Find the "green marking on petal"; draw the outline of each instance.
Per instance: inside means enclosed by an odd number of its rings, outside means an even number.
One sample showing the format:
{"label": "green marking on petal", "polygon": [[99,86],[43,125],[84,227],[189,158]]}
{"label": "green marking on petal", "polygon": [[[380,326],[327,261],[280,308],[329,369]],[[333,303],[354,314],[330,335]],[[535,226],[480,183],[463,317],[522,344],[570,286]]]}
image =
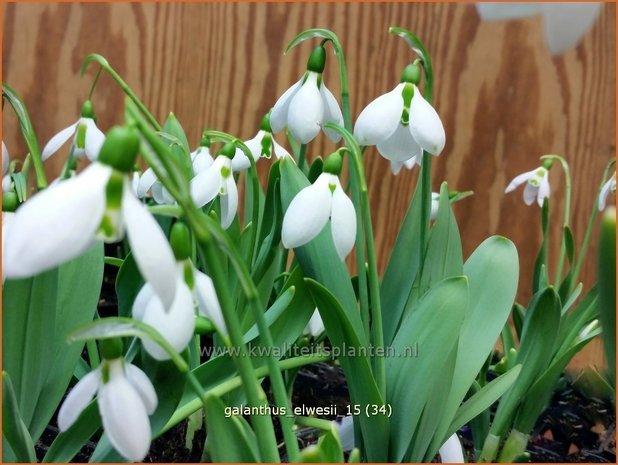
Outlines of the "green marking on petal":
{"label": "green marking on petal", "polygon": [[195,281],[194,277],[193,268],[191,261],[187,259],[187,260],[184,261],[183,266],[183,272],[184,280],[188,287],[192,290],[194,289],[195,285]]}
{"label": "green marking on petal", "polygon": [[272,135],[268,132],[267,131],[261,141],[261,151],[260,156],[264,158],[270,159],[272,155]]}
{"label": "green marking on petal", "polygon": [[226,179],[230,176],[232,172],[231,169],[226,166],[223,166],[221,169],[221,174],[224,179]]}
{"label": "green marking on petal", "polygon": [[329,186],[329,190],[330,190],[333,195],[336,189],[336,185],[334,184],[329,183],[328,186]]}

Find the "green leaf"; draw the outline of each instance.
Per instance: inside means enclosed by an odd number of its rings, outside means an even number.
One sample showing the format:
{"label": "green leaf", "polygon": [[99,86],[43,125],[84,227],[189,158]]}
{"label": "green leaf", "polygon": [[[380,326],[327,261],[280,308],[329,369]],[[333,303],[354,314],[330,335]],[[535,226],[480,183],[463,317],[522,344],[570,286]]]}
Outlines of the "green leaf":
{"label": "green leaf", "polygon": [[[2,372],[3,384],[3,406],[2,423],[3,435],[6,439],[15,455],[16,461],[30,463],[36,462],[36,458],[33,441],[21,417],[10,376],[4,371]],[[3,463],[7,457],[3,455]]]}
{"label": "green leaf", "polygon": [[52,363],[46,370],[47,376],[37,401],[30,428],[33,438],[39,438],[58,406],[70,382],[76,365],[82,353],[83,345],[79,344],[68,345],[66,341],[66,334],[68,330],[76,326],[92,321],[97,309],[103,277],[103,257],[104,249],[103,244],[99,242],[93,246],[83,255],[60,266],[58,274],[57,308],[53,344],[46,348],[54,354]]}
{"label": "green leaf", "polygon": [[342,448],[337,430],[333,423],[330,431],[326,431],[321,435],[317,444],[321,454],[321,462],[326,463],[344,463],[344,458]]}
{"label": "green leaf", "polygon": [[512,385],[520,374],[521,369],[521,365],[517,365],[486,385],[473,395],[460,406],[450,424],[445,436],[447,438],[453,434],[470,421],[485,411],[505,393]]}
{"label": "green leaf", "polygon": [[256,438],[254,433],[247,425],[243,426],[242,423],[247,421],[240,416],[226,416],[225,411],[226,406],[216,396],[208,395],[205,400],[206,406],[205,411],[208,428],[207,444],[213,462],[238,462],[243,463],[260,461]]}
{"label": "green leaf", "polygon": [[132,313],[132,307],[136,297],[144,284],[144,280],[141,275],[134,260],[132,252],[129,252],[123,262],[118,272],[116,279],[115,286],[118,303],[118,315],[124,317],[129,317]]}
{"label": "green leaf", "polygon": [[[364,406],[375,405],[384,405],[384,401],[381,397],[371,370],[369,358],[363,355],[361,349],[366,347],[361,341],[359,333],[349,319],[348,314],[330,291],[320,283],[307,277],[307,282],[326,329],[330,341],[333,348],[338,348],[341,353],[338,359],[345,373],[352,403]],[[362,415],[355,418],[360,424],[367,460],[371,462],[385,462],[388,454],[384,444],[388,444],[389,420],[385,415],[370,416]]]}
{"label": "green leaf", "polygon": [[171,151],[178,161],[185,177],[188,180],[192,178],[193,173],[190,155],[190,150],[188,141],[185,132],[180,123],[173,113],[170,113],[163,126],[162,132],[171,135],[173,138],[171,145]]}
{"label": "green leaf", "polygon": [[[273,324],[288,308],[293,299],[295,292],[295,287],[293,286],[286,289],[265,313],[264,317],[269,327],[273,325]],[[243,339],[246,343],[253,340],[259,336],[259,331],[257,323],[256,323],[244,334]]]}
{"label": "green leaf", "polygon": [[[435,366],[437,361],[442,364],[457,347],[460,328],[464,318],[468,301],[468,286],[466,277],[458,277],[445,280],[430,289],[419,302],[418,308],[403,321],[392,343],[394,356],[386,358],[387,398],[392,405],[390,453],[389,459],[394,462],[401,462],[414,435],[418,433],[418,424],[423,409],[433,392],[435,386],[446,375]],[[414,356],[406,356],[411,345],[418,347],[418,354]]]}
{"label": "green leaf", "polygon": [[615,378],[616,356],[616,218],[615,209],[608,209],[603,215],[601,222],[601,228],[599,244],[599,249],[597,274],[599,293],[599,309],[601,323],[603,327],[603,340],[608,367],[613,386]]}
{"label": "green leaf", "polygon": [[513,325],[516,331],[517,339],[521,339],[523,324],[525,317],[526,309],[521,305],[516,302],[513,306],[512,311],[513,321]]}
{"label": "green leaf", "polygon": [[574,238],[571,229],[566,225],[563,230],[566,254],[570,265],[573,263],[574,251],[575,246],[574,245]]}
{"label": "green leaf", "polygon": [[597,288],[593,287],[572,311],[566,315],[563,314],[558,336],[559,346],[555,353],[559,354],[569,349],[583,328],[591,322],[599,317],[599,298]]}
{"label": "green leaf", "polygon": [[464,319],[459,331],[457,358],[452,385],[440,426],[432,444],[431,451],[435,452],[450,435],[446,434],[453,417],[493,348],[503,328],[507,322],[516,295],[519,272],[518,255],[514,244],[507,239],[499,236],[493,236],[484,241],[473,253],[464,265],[464,273],[468,279],[468,304]]}
{"label": "green leaf", "polygon": [[14,185],[15,192],[17,195],[19,202],[22,203],[26,201],[28,194],[27,180],[25,175],[22,171],[18,173],[13,173],[10,175],[13,181]]}
{"label": "green leaf", "polygon": [[547,282],[547,255],[549,236],[549,200],[545,198],[541,211],[542,233],[543,237],[540,249],[535,262],[533,273],[533,293],[535,293],[544,286],[542,286],[542,281]]}

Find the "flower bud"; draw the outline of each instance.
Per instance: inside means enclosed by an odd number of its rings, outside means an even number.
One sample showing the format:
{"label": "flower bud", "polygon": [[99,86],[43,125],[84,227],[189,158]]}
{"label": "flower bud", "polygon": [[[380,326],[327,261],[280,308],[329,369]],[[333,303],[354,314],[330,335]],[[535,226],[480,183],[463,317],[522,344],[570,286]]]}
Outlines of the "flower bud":
{"label": "flower bud", "polygon": [[329,155],[324,163],[323,172],[324,172],[338,176],[340,174],[342,167],[342,162],[343,160],[341,154],[337,151]]}
{"label": "flower bud", "polygon": [[99,345],[101,356],[105,359],[109,360],[113,360],[122,357],[123,353],[123,346],[122,339],[116,337],[100,340]]}
{"label": "flower bud", "polygon": [[419,84],[421,75],[421,70],[418,64],[413,63],[406,66],[402,72],[400,82],[408,82],[417,85]]}
{"label": "flower bud", "polygon": [[219,150],[218,155],[222,155],[230,159],[230,160],[234,158],[236,151],[236,146],[234,142],[228,142]]}
{"label": "flower bud", "polygon": [[137,132],[135,128],[126,126],[116,126],[109,130],[99,153],[98,161],[124,173],[129,173],[133,169],[140,146],[140,140]]}
{"label": "flower bud", "polygon": [[315,47],[311,53],[307,63],[307,70],[321,74],[324,71],[326,58],[326,52],[323,46],[320,45]]}
{"label": "flower bud", "polygon": [[178,261],[187,260],[191,255],[191,243],[189,230],[185,224],[181,222],[178,222],[173,225],[170,236],[170,243],[176,259]]}
{"label": "flower bud", "polygon": [[86,100],[82,106],[81,115],[83,118],[87,118],[94,119],[94,113],[93,106],[91,100]]}

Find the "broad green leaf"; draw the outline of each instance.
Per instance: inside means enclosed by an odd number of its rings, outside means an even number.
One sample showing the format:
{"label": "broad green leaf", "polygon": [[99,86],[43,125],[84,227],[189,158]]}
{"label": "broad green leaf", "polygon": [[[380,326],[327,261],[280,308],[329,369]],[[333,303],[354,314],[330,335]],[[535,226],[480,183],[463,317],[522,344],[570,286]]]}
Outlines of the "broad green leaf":
{"label": "broad green leaf", "polygon": [[[27,462],[31,463],[36,462],[36,458],[33,441],[21,417],[12,384],[8,373],[2,371],[3,391],[3,404],[2,423],[3,435],[8,442],[18,462]],[[5,462],[7,457],[3,454],[3,462]]]}
{"label": "broad green leaf", "polygon": [[599,244],[598,275],[599,301],[599,311],[601,323],[603,327],[603,339],[606,357],[611,379],[613,386],[615,378],[616,356],[616,218],[615,209],[608,209],[603,215],[601,223],[601,228]]}
{"label": "broad green leaf", "polygon": [[[314,300],[324,324],[330,341],[333,348],[337,348],[341,353],[338,359],[346,375],[352,403],[364,406],[375,405],[384,405],[371,369],[369,358],[362,353],[360,349],[365,347],[360,341],[359,334],[349,320],[347,313],[329,290],[319,282],[306,278]],[[386,462],[389,428],[389,420],[385,415],[369,416],[363,414],[354,418],[359,420],[367,460],[371,462]]]}
{"label": "broad green leaf", "polygon": [[582,299],[574,309],[570,313],[563,315],[560,327],[558,340],[560,345],[555,352],[559,354],[569,349],[583,328],[591,322],[599,317],[599,295],[596,287],[593,287]]}
{"label": "broad green leaf", "polygon": [[[269,327],[287,310],[294,296],[295,290],[294,286],[291,286],[281,295],[265,313],[264,317]],[[243,339],[246,343],[253,340],[259,336],[259,331],[257,323],[256,323],[244,334]]]}
{"label": "broad green leaf", "polygon": [[118,303],[118,316],[128,317],[131,315],[132,307],[136,297],[144,284],[144,280],[141,275],[134,260],[132,252],[129,252],[123,262],[117,274],[115,285]]}
{"label": "broad green leaf", "polygon": [[321,455],[322,462],[327,463],[344,463],[344,458],[342,448],[336,427],[333,424],[330,431],[326,431],[319,437],[318,445]]}
{"label": "broad green leaf", "polygon": [[[439,363],[441,367],[444,361],[457,347],[460,328],[463,321],[468,303],[468,286],[466,277],[458,277],[445,280],[430,289],[419,302],[418,308],[403,321],[392,343],[394,356],[386,358],[387,390],[387,400],[392,406],[390,453],[389,460],[399,463],[403,458],[414,435],[418,434],[417,427],[423,409],[431,395],[435,385],[443,380],[444,374],[435,364]],[[418,354],[410,356],[408,348],[413,345],[418,348]]]}
{"label": "broad green leaf", "polygon": [[521,339],[523,324],[525,319],[526,309],[521,305],[517,303],[514,303],[512,310],[513,325],[515,329],[516,333],[518,339]]}
{"label": "broad green leaf", "polygon": [[32,436],[36,439],[41,435],[60,402],[65,391],[68,386],[83,349],[83,344],[67,344],[66,339],[67,332],[74,327],[92,321],[97,309],[103,277],[103,258],[104,248],[102,243],[97,243],[81,256],[60,266],[58,273],[57,307],[54,335],[54,345],[47,348],[54,354],[52,365],[46,369],[47,377],[37,401],[35,410],[31,425]]}
{"label": "broad green leaf", "polygon": [[463,323],[460,328],[456,365],[451,389],[441,423],[433,442],[431,451],[436,451],[448,437],[447,430],[458,408],[488,357],[507,322],[516,295],[519,272],[518,255],[514,244],[504,237],[494,236],[487,239],[473,252],[464,265],[464,273],[468,280],[468,304]]}
{"label": "broad green leaf", "polygon": [[243,427],[241,423],[246,422],[243,417],[237,416],[227,416],[225,413],[225,404],[215,396],[206,396],[206,407],[205,411],[208,428],[207,444],[213,462],[238,462],[243,463],[259,461],[259,454],[257,444],[257,440],[250,428]]}

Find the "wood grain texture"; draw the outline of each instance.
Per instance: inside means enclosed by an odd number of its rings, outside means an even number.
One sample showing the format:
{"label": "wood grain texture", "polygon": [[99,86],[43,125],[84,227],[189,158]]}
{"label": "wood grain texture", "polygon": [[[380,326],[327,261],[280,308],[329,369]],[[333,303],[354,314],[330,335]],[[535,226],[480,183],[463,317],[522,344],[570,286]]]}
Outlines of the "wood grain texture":
{"label": "wood grain texture", "polygon": [[[581,241],[604,166],[615,154],[615,4],[606,4],[596,24],[578,47],[554,59],[545,48],[540,17],[508,22],[482,23],[471,4],[352,3],[286,4],[277,3],[133,4],[3,4],[3,79],[23,95],[42,145],[57,131],[76,120],[91,83],[94,69],[82,80],[78,75],[82,58],[95,51],[107,57],[160,121],[172,110],[184,126],[193,145],[205,127],[223,130],[248,139],[255,134],[260,119],[284,90],[301,76],[311,45],[305,42],[285,56],[281,52],[297,33],[309,27],[327,27],[338,34],[346,50],[353,117],[372,99],[396,86],[401,69],[414,57],[403,41],[386,33],[391,24],[408,28],[424,40],[433,57],[435,73],[435,105],[444,122],[448,143],[440,158],[434,159],[433,190],[446,179],[451,189],[475,191],[475,195],[455,206],[466,257],[487,235],[500,234],[511,238],[519,249],[521,264],[520,300],[528,301],[532,267],[540,239],[539,210],[522,204],[521,191],[505,196],[503,190],[511,178],[538,165],[538,156],[553,152],[566,156],[573,173],[573,228],[577,243]],[[391,176],[388,163],[371,148],[365,154],[380,267],[384,267],[417,179],[417,171]],[[123,95],[108,76],[102,78],[93,98],[100,126],[105,130],[122,119]],[[557,167],[551,173],[553,212],[551,258],[556,261],[565,183]],[[14,157],[26,152],[12,114],[3,117],[3,139]],[[330,53],[324,80],[337,96],[339,86],[334,56]],[[321,135],[310,147],[309,158],[334,149]],[[578,363],[602,363],[600,346],[594,346]],[[46,164],[49,174],[58,172],[64,156],[57,156]],[[589,259],[583,274],[588,284],[594,280],[594,262]],[[264,178],[268,163],[260,162],[260,172]]]}

